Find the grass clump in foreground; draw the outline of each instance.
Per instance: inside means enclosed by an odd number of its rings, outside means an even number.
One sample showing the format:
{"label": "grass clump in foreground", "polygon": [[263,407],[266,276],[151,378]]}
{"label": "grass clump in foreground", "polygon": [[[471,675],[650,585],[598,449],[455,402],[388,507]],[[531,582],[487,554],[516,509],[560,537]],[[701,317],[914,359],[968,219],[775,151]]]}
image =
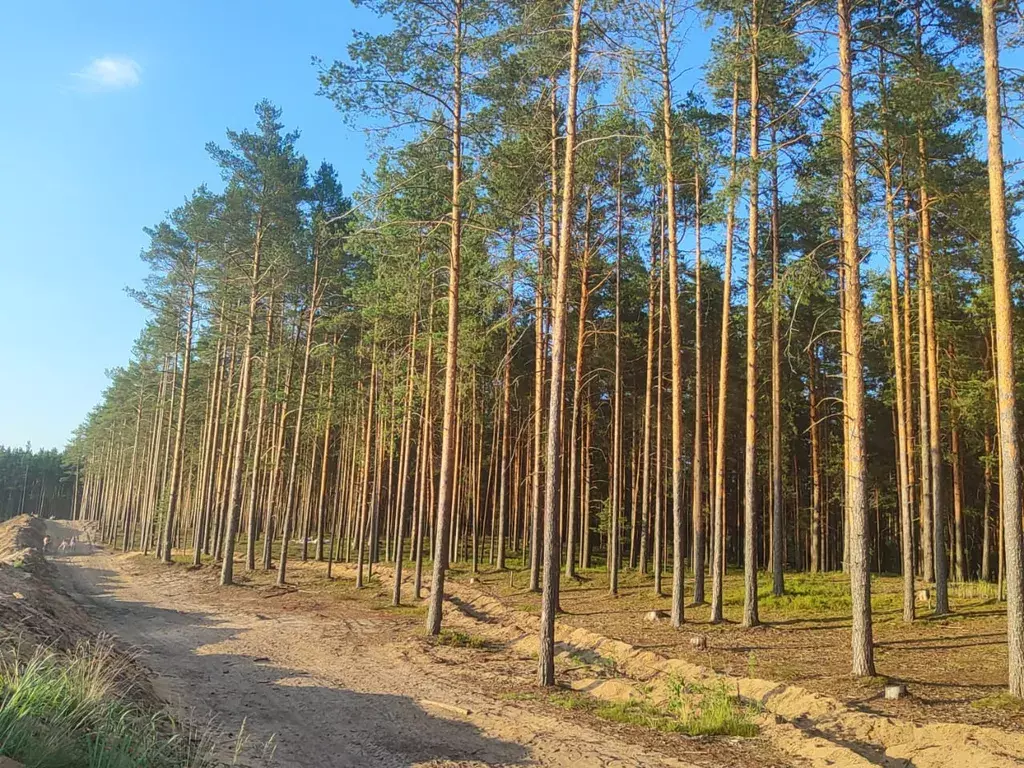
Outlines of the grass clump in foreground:
{"label": "grass clump in foreground", "polygon": [[573,692],[559,692],[548,697],[551,703],[568,710],[589,712],[605,720],[643,727],[669,733],[677,733],[693,736],[720,736],[753,737],[760,731],[752,719],[757,709],[730,693],[724,684],[708,686],[687,683],[674,678],[670,683],[669,698],[662,707],[644,698],[610,702]]}
{"label": "grass clump in foreground", "polygon": [[723,682],[707,685],[686,682],[678,677],[669,680],[669,697],[667,706],[686,726],[686,733],[696,736],[727,736],[752,737],[758,734],[759,728],[753,721],[753,717],[759,710],[755,705],[743,702],[738,696],[731,693]]}
{"label": "grass clump in foreground", "polygon": [[23,763],[28,768],[208,768],[217,764],[211,734],[183,733],[166,714],[150,712],[126,699],[131,687],[124,683],[127,660],[113,652],[108,644],[83,644],[67,654],[38,648],[25,659],[11,642],[0,653],[0,754]]}

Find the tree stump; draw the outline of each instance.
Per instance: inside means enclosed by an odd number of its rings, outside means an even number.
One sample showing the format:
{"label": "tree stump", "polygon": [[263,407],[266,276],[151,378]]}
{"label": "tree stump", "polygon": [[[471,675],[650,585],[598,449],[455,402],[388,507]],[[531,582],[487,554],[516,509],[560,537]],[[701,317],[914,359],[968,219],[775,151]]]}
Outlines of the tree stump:
{"label": "tree stump", "polygon": [[885,700],[896,700],[906,697],[908,693],[906,685],[902,683],[893,683],[885,686],[884,693]]}

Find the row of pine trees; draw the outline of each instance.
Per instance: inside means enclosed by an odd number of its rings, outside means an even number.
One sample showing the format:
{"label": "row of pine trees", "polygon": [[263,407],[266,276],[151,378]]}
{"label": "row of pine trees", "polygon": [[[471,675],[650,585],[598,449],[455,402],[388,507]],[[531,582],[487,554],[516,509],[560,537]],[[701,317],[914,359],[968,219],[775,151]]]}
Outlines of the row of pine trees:
{"label": "row of pine trees", "polygon": [[[726,568],[745,573],[744,625],[758,624],[758,570],[770,570],[775,594],[784,593],[786,571],[847,571],[853,599],[853,672],[873,675],[870,572],[903,573],[905,620],[915,621],[914,577],[934,584],[937,613],[949,612],[949,580],[996,579],[1007,596],[1011,693],[1024,695],[1024,612],[1013,338],[1015,250],[1002,152],[1003,99],[997,40],[1005,9],[940,0],[804,3],[787,0],[709,0],[697,8],[674,0],[369,0],[391,31],[356,35],[343,60],[317,63],[321,88],[347,121],[375,135],[376,163],[350,198],[329,163],[312,170],[271,103],[256,106],[256,124],[208,147],[224,185],[200,187],[148,233],[149,276],[136,298],[152,311],[131,357],[76,435],[67,455],[82,477],[73,512],[101,523],[106,541],[171,560],[173,550],[220,562],[222,584],[232,584],[235,567],[273,569],[285,583],[289,556],[354,564],[359,586],[376,562],[394,565],[394,602],[429,595],[428,631],[438,633],[448,565],[528,571],[529,589],[542,591],[540,681],[551,685],[559,581],[591,568],[607,568],[612,593],[626,568],[648,575],[653,593],[671,592],[673,625],[681,626],[687,601],[710,602],[712,621],[721,621]],[[713,31],[708,58],[694,62],[683,32],[702,23]],[[701,67],[698,85],[684,93],[676,86],[685,67]],[[412,595],[403,595],[403,565],[413,569]]]}
{"label": "row of pine trees", "polygon": [[0,520],[6,520],[21,514],[31,514],[43,517],[70,517],[77,480],[74,467],[66,466],[63,452],[57,449],[33,449],[30,443],[24,449],[0,445]]}

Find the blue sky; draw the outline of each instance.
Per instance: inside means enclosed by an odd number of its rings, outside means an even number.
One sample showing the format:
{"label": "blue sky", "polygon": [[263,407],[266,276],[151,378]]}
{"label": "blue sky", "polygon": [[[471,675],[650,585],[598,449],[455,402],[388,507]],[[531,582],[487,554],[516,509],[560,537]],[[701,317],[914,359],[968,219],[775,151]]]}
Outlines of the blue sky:
{"label": "blue sky", "polygon": [[335,164],[347,192],[356,186],[366,158],[362,135],[347,129],[331,103],[318,96],[313,54],[328,60],[342,56],[353,27],[373,28],[374,17],[345,0],[176,0],[172,2],[39,0],[33,3],[5,3],[0,33],[0,98],[5,118],[0,123],[0,426],[0,444],[62,447],[106,386],[105,370],[125,363],[146,315],[123,290],[139,284],[144,273],[138,254],[146,242],[142,227],[155,224],[201,182],[217,182],[219,176],[204,150],[207,140],[223,141],[225,128],[251,126],[253,105],[264,96],[282,107],[285,125],[303,131],[299,146],[314,165],[324,158]]}

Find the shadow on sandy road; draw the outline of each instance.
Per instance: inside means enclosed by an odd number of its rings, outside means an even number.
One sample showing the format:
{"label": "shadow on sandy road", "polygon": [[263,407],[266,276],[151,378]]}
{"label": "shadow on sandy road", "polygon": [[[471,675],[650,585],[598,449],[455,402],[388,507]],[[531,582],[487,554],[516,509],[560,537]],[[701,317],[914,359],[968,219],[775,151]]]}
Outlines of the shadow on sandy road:
{"label": "shadow on sandy road", "polygon": [[224,626],[225,622],[202,610],[172,610],[116,598],[116,572],[99,567],[97,560],[71,558],[58,561],[66,589],[104,626],[126,643],[143,649],[142,661],[161,675],[184,711],[193,710],[203,721],[205,709],[228,734],[245,722],[246,731],[258,742],[273,740],[277,751],[270,765],[308,768],[386,766],[400,768],[438,761],[477,761],[490,765],[524,765],[532,762],[525,746],[489,737],[469,722],[433,716],[407,696],[360,692],[324,685],[303,672],[274,666],[264,657],[205,652],[205,648],[225,643],[242,630]]}

